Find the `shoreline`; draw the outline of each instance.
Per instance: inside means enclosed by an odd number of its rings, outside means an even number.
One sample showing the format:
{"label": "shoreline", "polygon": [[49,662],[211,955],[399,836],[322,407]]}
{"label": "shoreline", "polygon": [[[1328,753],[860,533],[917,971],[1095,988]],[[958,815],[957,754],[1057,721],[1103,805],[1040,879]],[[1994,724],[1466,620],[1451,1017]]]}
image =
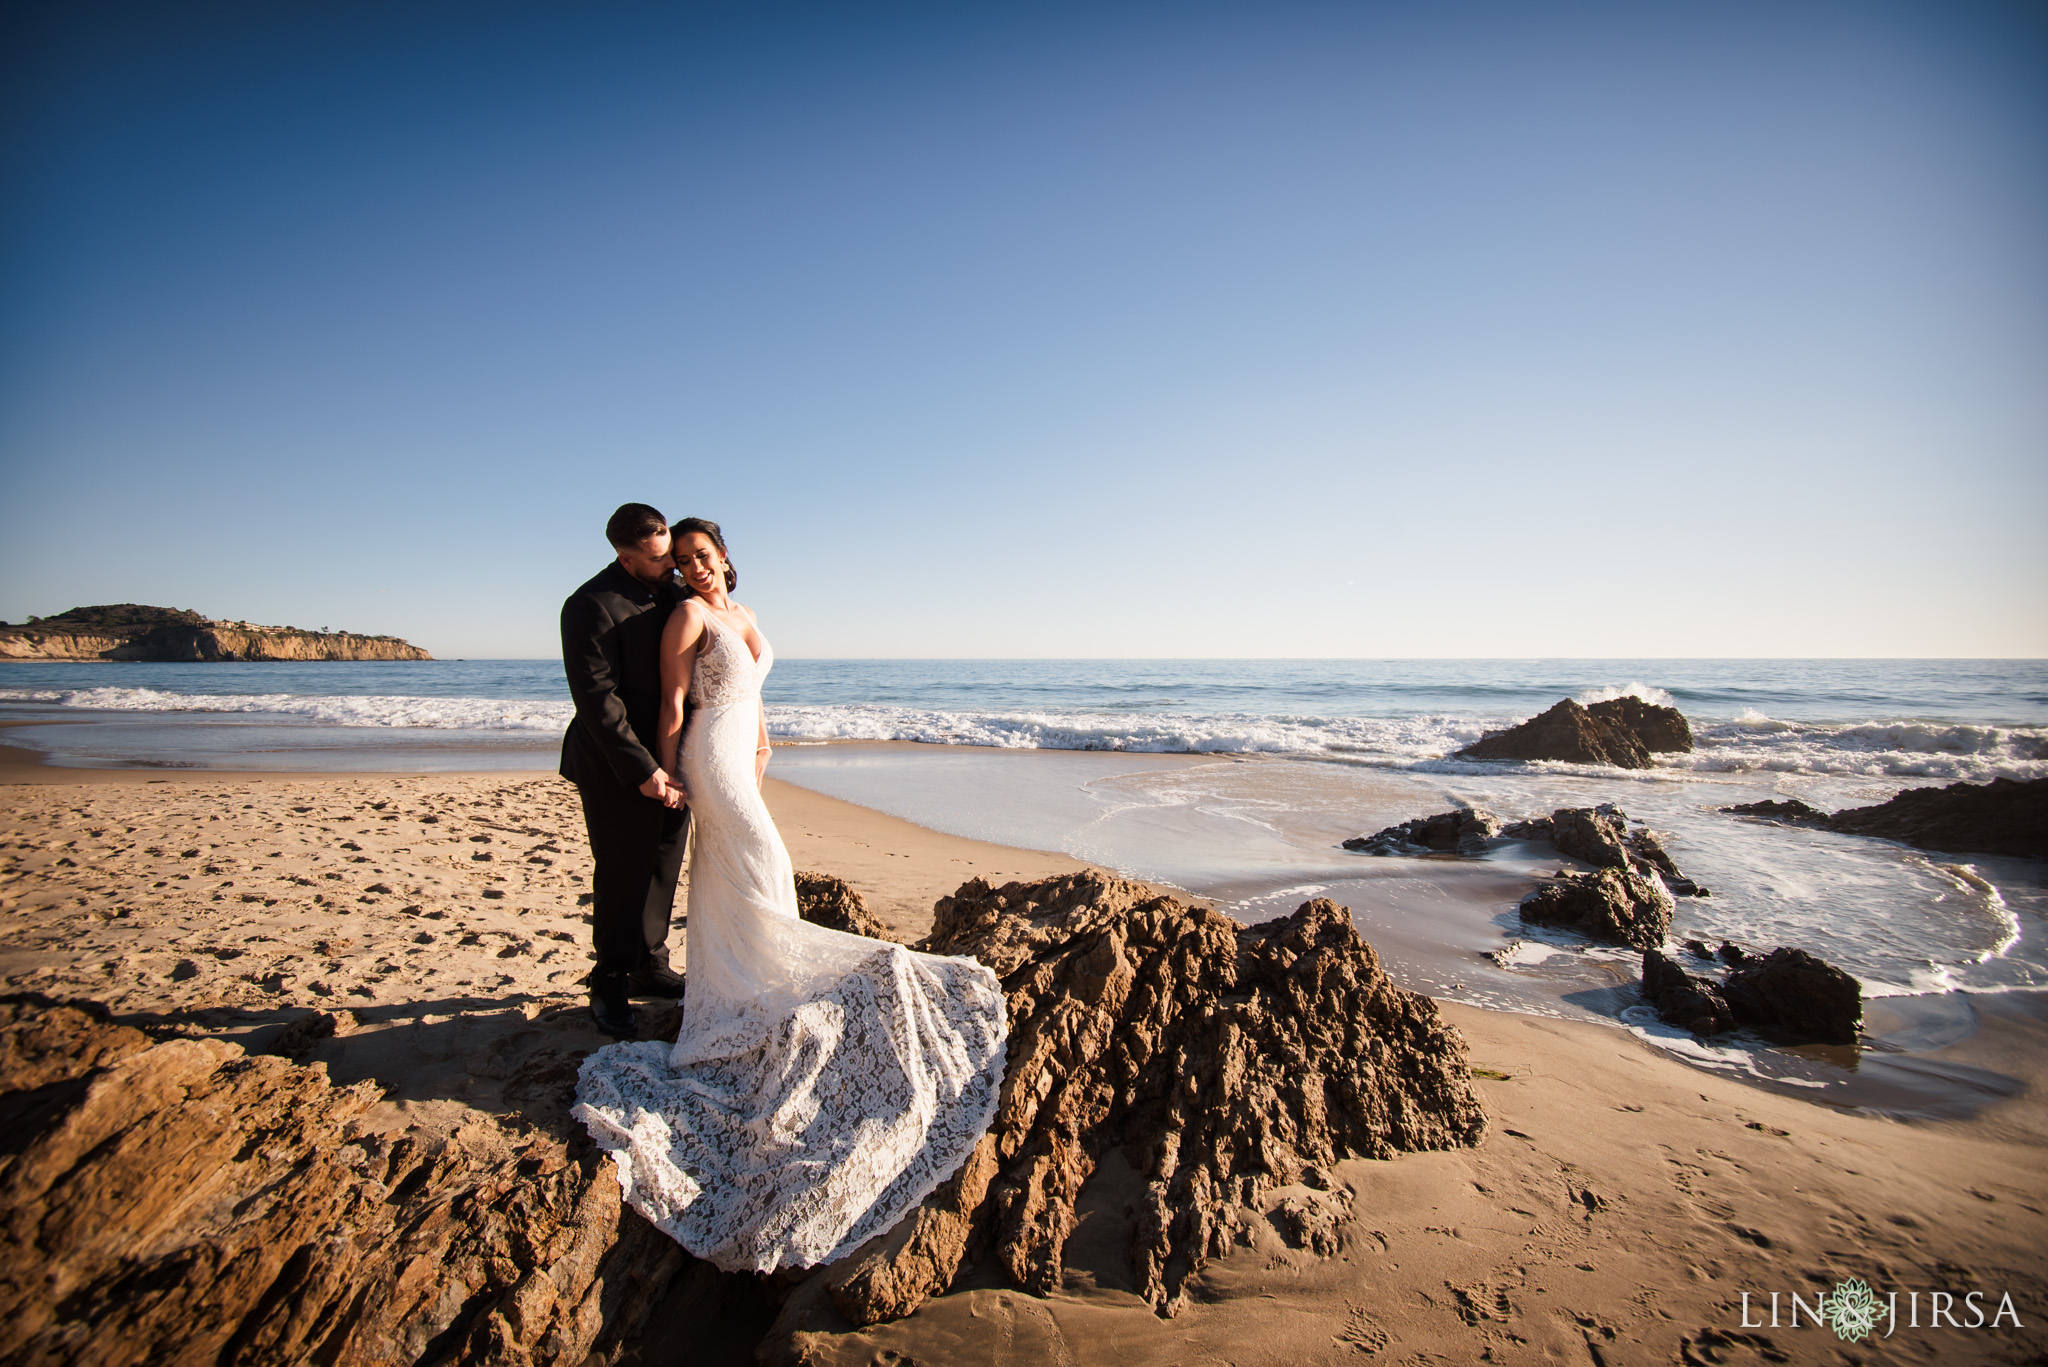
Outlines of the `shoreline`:
{"label": "shoreline", "polygon": [[[1952,989],[1865,997],[1868,1042],[1847,1051],[1818,1046],[1779,1050],[1769,1075],[1750,1062],[1712,1064],[1686,1039],[1657,1044],[1643,1028],[1610,1011],[1587,1009],[1574,1017],[1508,1000],[1465,1000],[1434,991],[1425,974],[1401,971],[1405,946],[1425,932],[1400,924],[1400,913],[1339,897],[1403,986],[1460,1009],[1596,1026],[1697,1074],[1735,1079],[1742,1085],[1823,1105],[1927,1115],[1967,1113],[2001,1095],[1958,1053],[1959,1070],[1946,1068],[1947,1052],[1978,1034],[1985,1014],[2008,1015],[1980,1003],[2008,995],[2048,1014],[2048,988]],[[1125,878],[1134,876],[1066,852],[961,836],[778,777],[771,771],[763,791],[797,869],[839,876],[855,888],[896,938],[909,943],[927,933],[933,903],[971,877],[1024,881],[1096,867]],[[553,898],[587,889],[587,848],[573,788],[550,769],[402,772],[73,768],[49,764],[35,751],[0,744],[0,793],[75,787],[87,792],[160,787],[159,800],[205,788],[201,802],[309,790],[323,797],[369,798],[389,790],[450,792],[539,785],[555,818],[547,859],[564,864]],[[1245,925],[1283,914],[1323,890],[1312,882],[1223,908]],[[1505,869],[1443,865],[1431,870],[1439,881],[1476,877],[1487,887],[1518,877]],[[1634,978],[1598,960],[1589,966],[1609,996]],[[477,886],[471,914],[502,913],[504,898]],[[1135,878],[1173,896],[1214,905],[1214,900],[1166,881]],[[1462,977],[1473,978],[1494,967],[1484,953],[1466,948]],[[931,750],[924,742],[841,742],[869,748]],[[23,895],[0,891],[0,912],[17,907]],[[0,980],[10,980],[10,954],[0,949]],[[520,906],[515,917],[540,915],[539,907]],[[409,896],[423,896],[427,883],[414,881]],[[680,915],[671,942],[685,941]],[[295,886],[308,885],[301,873],[286,873]],[[0,728],[43,723],[0,721]],[[678,899],[687,902],[687,871]],[[1208,757],[1163,756],[1200,763]],[[316,892],[313,907],[330,906]]]}

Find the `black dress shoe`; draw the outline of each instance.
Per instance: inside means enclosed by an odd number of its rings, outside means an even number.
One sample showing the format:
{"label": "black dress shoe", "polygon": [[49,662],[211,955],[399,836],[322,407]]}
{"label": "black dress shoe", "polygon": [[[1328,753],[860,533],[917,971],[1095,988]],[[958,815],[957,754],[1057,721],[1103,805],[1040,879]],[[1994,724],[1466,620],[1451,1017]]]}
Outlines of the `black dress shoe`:
{"label": "black dress shoe", "polygon": [[593,989],[590,999],[590,1010],[598,1029],[604,1033],[622,1039],[631,1039],[637,1036],[637,1023],[631,1007],[622,991]]}
{"label": "black dress shoe", "polygon": [[684,995],[685,977],[664,964],[650,963],[632,973],[628,981],[629,990],[632,995],[677,999]]}

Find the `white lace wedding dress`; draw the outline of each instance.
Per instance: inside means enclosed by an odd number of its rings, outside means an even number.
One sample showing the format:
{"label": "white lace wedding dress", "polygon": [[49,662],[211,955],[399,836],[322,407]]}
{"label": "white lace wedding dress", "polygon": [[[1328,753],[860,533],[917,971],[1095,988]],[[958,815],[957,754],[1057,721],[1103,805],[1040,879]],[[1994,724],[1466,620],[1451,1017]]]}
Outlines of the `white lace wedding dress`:
{"label": "white lace wedding dress", "polygon": [[628,1203],[691,1252],[726,1270],[770,1271],[830,1261],[889,1228],[961,1166],[994,1116],[1007,1041],[1004,1000],[994,973],[971,959],[923,955],[890,943],[830,930],[799,919],[791,862],[755,784],[754,767],[760,687],[773,662],[765,642],[758,662],[739,633],[715,625],[695,664],[680,766],[692,807],[684,1012],[678,1040],[621,1042],[594,1052],[581,1067],[575,1115],[611,1157]]}

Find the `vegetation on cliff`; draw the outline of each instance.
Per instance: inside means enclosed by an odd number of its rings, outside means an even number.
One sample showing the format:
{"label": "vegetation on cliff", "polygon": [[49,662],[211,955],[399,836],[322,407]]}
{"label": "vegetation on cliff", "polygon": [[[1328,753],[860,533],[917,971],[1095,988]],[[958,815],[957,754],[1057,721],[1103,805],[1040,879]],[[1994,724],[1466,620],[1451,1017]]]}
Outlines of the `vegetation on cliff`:
{"label": "vegetation on cliff", "polygon": [[210,620],[193,611],[134,604],[83,606],[48,618],[31,618],[27,625],[0,624],[0,660],[114,660],[168,662],[217,662],[307,660],[431,660],[429,653],[396,637]]}

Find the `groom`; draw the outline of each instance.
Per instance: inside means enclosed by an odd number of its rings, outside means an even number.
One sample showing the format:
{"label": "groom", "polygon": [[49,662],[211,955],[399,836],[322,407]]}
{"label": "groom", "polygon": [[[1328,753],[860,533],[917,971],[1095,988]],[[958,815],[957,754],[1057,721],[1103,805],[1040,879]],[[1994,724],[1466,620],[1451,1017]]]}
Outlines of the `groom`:
{"label": "groom", "polygon": [[676,601],[668,526],[661,512],[645,504],[628,503],[615,510],[605,529],[616,560],[565,600],[561,616],[563,659],[576,713],[564,738],[560,773],[578,786],[593,859],[593,927],[596,964],[590,975],[591,1011],[600,1030],[625,1039],[637,1033],[628,995],[681,997],[684,980],[668,966],[667,936],[688,830],[689,811],[664,805],[674,786],[653,755],[660,705],[659,648],[665,623]]}

